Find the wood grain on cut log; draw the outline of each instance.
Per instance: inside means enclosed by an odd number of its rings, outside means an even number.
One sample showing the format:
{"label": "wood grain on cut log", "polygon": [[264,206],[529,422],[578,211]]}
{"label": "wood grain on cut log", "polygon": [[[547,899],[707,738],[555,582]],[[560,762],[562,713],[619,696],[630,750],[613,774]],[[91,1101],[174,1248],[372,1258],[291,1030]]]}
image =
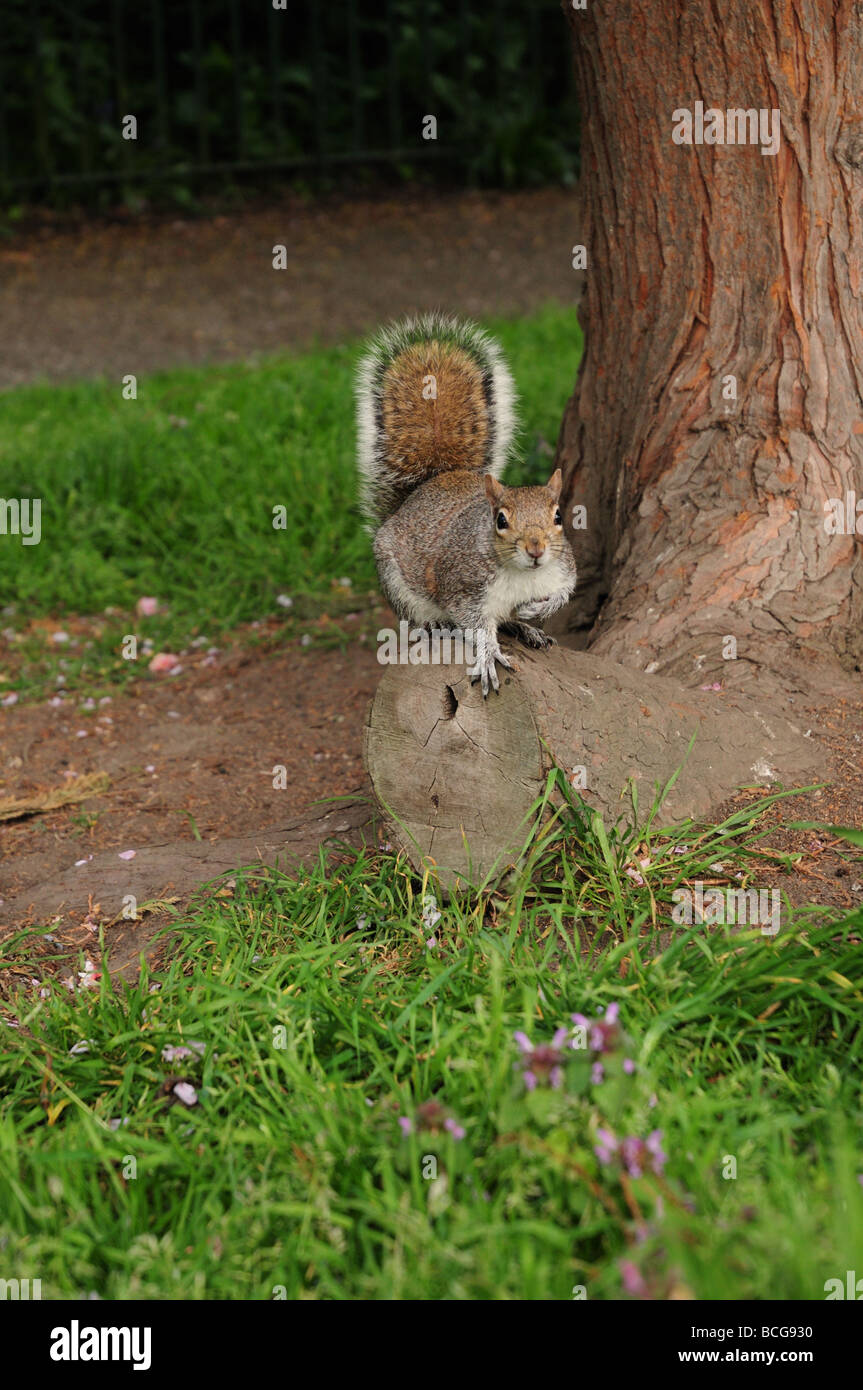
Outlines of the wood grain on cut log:
{"label": "wood grain on cut log", "polygon": [[[630,805],[625,791],[630,778],[637,785],[640,813],[649,810],[657,783],[664,785],[681,763],[686,765],[665,804],[662,819],[668,822],[705,814],[740,786],[801,783],[818,774],[819,748],[799,727],[750,696],[688,691],[670,680],[647,676],[591,654],[558,648],[546,653],[513,652],[519,671],[502,679],[500,695],[483,700],[478,687],[470,685],[464,666],[391,666],[383,677],[369,710],[365,734],[365,758],[375,792],[390,821],[389,833],[418,869],[433,863],[444,887],[461,881],[476,882],[503,872],[518,856],[530,832],[531,809],[542,792],[550,767],[586,769],[585,801],[612,822]],[[688,761],[685,755],[693,732],[697,735]]]}

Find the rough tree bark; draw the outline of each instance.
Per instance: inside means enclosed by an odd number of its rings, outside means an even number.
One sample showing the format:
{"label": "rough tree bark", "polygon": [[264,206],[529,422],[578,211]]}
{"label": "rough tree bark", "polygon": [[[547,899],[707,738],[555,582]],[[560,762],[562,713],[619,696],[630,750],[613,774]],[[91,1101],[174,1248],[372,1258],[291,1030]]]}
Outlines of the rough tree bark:
{"label": "rough tree bark", "polygon": [[[834,687],[860,669],[863,650],[863,555],[860,534],[827,534],[825,502],[863,494],[863,5],[846,0],[672,0],[592,0],[583,11],[563,0],[572,30],[582,117],[582,222],[573,239],[587,248],[586,290],[582,308],[586,347],[576,390],[565,416],[557,449],[569,504],[586,507],[587,529],[571,532],[581,578],[568,626],[592,652],[694,685],[723,677],[727,685],[786,691]],[[778,154],[762,154],[759,144],[677,144],[672,140],[673,112],[703,108],[779,109],[782,134]],[[737,639],[737,661],[722,658],[725,637]]]}

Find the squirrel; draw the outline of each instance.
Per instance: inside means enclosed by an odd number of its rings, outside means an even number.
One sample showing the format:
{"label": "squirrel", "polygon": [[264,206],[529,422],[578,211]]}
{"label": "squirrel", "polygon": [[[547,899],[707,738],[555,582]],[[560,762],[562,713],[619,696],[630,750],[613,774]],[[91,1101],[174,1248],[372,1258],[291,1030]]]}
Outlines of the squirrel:
{"label": "squirrel", "polygon": [[406,318],[378,332],[359,364],[356,388],[361,509],[374,536],[374,552],[382,590],[398,617],[432,630],[453,625],[474,636],[476,664],[467,671],[472,683],[480,681],[483,698],[500,689],[496,666],[518,670],[499,646],[499,634],[511,636],[532,648],[545,649],[555,642],[532,623],[544,620],[568,602],[576,584],[576,564],[564,531],[560,505],[562,470],[556,469],[545,486],[507,487],[498,480],[507,460],[516,416],[514,384],[498,343],[471,322],[435,313]]}

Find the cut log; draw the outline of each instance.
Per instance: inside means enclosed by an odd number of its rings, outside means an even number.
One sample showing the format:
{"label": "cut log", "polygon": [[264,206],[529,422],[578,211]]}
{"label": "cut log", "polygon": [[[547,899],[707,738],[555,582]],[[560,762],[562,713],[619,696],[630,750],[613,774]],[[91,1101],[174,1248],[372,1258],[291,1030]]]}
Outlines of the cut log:
{"label": "cut log", "polygon": [[659,817],[665,824],[704,815],[743,785],[799,785],[818,777],[820,746],[805,729],[748,695],[688,690],[667,679],[647,676],[590,654],[560,647],[540,654],[510,648],[519,672],[503,674],[500,693],[483,700],[478,686],[471,686],[464,665],[389,666],[369,709],[364,740],[366,764],[392,839],[420,871],[431,865],[444,888],[496,878],[517,860],[530,831],[533,809],[553,765],[562,768],[584,801],[611,823],[630,806],[626,784],[636,783],[640,815],[648,812],[656,791],[685,763]]}

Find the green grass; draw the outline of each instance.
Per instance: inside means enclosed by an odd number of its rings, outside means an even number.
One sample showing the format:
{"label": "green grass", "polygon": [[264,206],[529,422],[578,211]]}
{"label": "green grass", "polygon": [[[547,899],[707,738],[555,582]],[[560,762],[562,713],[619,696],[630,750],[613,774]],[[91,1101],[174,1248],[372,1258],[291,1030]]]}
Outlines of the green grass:
{"label": "green grass", "polygon": [[[338,868],[322,863],[300,881],[260,869],[238,873],[232,899],[203,899],[172,924],[179,940],[166,970],[114,993],[107,983],[72,994],[58,982],[19,995],[0,1063],[0,1224],[6,1277],[42,1278],[44,1298],[100,1293],[105,1298],[343,1299],[569,1299],[580,1285],[592,1300],[622,1297],[623,1260],[631,1263],[656,1299],[683,1290],[700,1299],[822,1299],[825,1281],[857,1267],[863,1234],[863,1191],[859,1185],[861,912],[837,924],[816,913],[785,917],[780,935],[680,928],[666,951],[656,953],[653,920],[666,923],[675,886],[717,874],[709,867],[721,852],[726,879],[758,877],[758,806],[718,827],[635,836],[621,827],[604,830],[570,806],[534,848],[507,896],[471,893],[445,907],[430,950],[421,914],[426,891],[397,860],[360,854]],[[525,1090],[514,1033],[520,1029],[542,1044],[577,1011],[595,1017],[616,1001],[623,1032],[598,1084],[583,1053],[571,1052],[562,1087]],[[623,1179],[594,1155],[597,1127],[640,1137],[662,1129],[666,1173]],[[433,1097],[465,1135],[399,1127]],[[198,1101],[189,1109],[166,1094],[179,1077],[194,1085]],[[163,1062],[163,1047],[198,1042],[204,1056]],[[7,961],[26,957],[26,935],[5,948]],[[648,857],[639,885],[625,871]]]}
{"label": "green grass", "polygon": [[[16,537],[0,536],[0,594],[16,598],[17,612],[4,620],[14,626],[39,615],[102,614],[107,607],[130,611],[142,594],[158,596],[168,612],[133,626],[109,617],[88,656],[66,647],[70,679],[112,662],[117,679],[130,673],[118,650],[122,633],[151,633],[161,646],[177,648],[201,631],[211,637],[271,613],[295,622],[332,605],[359,607],[377,587],[371,548],[356,506],[353,374],[361,346],[354,344],[242,365],[173,371],[139,379],[137,400],[123,400],[120,381],[28,387],[3,395],[0,411],[0,498],[42,498],[42,540],[27,547]],[[508,477],[515,483],[547,477],[562,411],[575,379],[581,339],[574,311],[552,307],[523,320],[489,324],[505,346],[523,401],[516,461]],[[44,641],[22,647],[25,669],[16,688],[27,689],[44,661]],[[274,507],[286,507],[286,528],[273,529]],[[275,603],[279,593],[293,597],[297,608],[286,611]],[[350,593],[332,587],[340,579],[351,579]]]}
{"label": "green grass", "polygon": [[[46,965],[28,930],[3,943],[0,968],[21,986],[0,1011],[0,1244],[3,1278],[42,1279],[44,1297],[268,1299],[282,1289],[289,1298],[529,1299],[620,1298],[625,1273],[652,1297],[823,1299],[825,1281],[858,1268],[862,1241],[860,911],[841,921],[821,910],[785,911],[779,935],[670,925],[674,889],[699,881],[757,888],[765,860],[757,805],[715,827],[604,826],[570,801],[530,846],[516,874],[496,893],[480,889],[450,902],[428,940],[421,884],[392,856],[363,854],[318,864],[304,879],[238,867],[232,896],[203,895],[172,919],[168,965],[130,985],[67,989],[85,958]],[[277,612],[289,633],[320,611],[370,602],[376,580],[355,504],[351,380],[357,345],[254,365],[174,372],[140,380],[138,401],[123,402],[118,383],[29,388],[4,396],[0,416],[0,497],[41,496],[44,539],[36,548],[0,540],[0,593],[15,598],[12,687],[39,693],[51,664],[30,618],[116,610],[63,652],[69,684],[128,679],[118,635],[133,630],[168,648]],[[517,323],[496,323],[524,401],[516,483],[545,477],[579,354],[574,314],[553,308]],[[599,1082],[582,1053],[568,1053],[559,1088],[525,1089],[515,1031],[546,1044],[575,1011],[596,1017],[617,1002],[622,1031]],[[659,1128],[668,1159],[664,1174],[629,1177],[595,1155],[598,1128],[642,1138]],[[465,1135],[421,1127],[422,1106],[433,1099]],[[168,611],[130,627],[129,612],[141,594],[158,595]],[[187,1041],[203,1047],[184,1061],[163,1060],[163,1049]],[[288,507],[288,529],[272,529],[272,507]],[[179,1080],[195,1088],[190,1108],[173,1095]],[[285,613],[274,604],[280,592],[296,599]],[[792,873],[794,855],[770,855]]]}

